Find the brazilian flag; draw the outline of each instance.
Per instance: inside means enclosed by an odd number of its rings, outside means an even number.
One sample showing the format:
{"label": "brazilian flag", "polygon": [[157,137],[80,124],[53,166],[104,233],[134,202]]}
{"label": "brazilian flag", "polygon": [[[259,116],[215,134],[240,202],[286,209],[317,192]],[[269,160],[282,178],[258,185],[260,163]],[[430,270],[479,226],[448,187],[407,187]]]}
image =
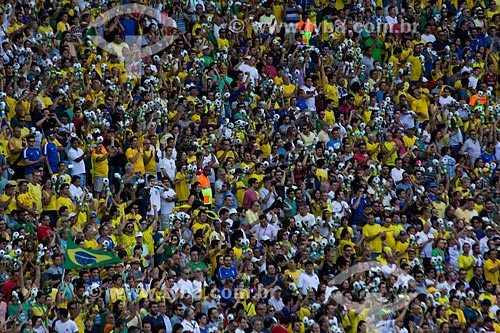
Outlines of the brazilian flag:
{"label": "brazilian flag", "polygon": [[116,256],[111,252],[105,251],[101,251],[89,249],[76,245],[73,241],[71,237],[68,237],[67,243],[66,256],[64,264],[64,269],[77,269],[97,267],[117,264],[121,263],[121,259]]}

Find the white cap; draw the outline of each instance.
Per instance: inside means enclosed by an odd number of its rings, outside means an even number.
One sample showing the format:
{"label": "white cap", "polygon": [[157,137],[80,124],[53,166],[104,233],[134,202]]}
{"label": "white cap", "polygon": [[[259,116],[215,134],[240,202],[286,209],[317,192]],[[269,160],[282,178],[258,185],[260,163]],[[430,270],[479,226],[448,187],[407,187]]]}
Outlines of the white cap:
{"label": "white cap", "polygon": [[143,233],[139,231],[139,233],[138,231],[135,235],[136,239],[138,237],[143,237]]}

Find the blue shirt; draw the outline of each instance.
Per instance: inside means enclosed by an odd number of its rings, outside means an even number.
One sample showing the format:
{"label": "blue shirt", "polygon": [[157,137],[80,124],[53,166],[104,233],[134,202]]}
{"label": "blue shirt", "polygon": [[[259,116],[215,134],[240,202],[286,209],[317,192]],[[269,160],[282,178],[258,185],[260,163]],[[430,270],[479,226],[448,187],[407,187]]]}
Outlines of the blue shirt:
{"label": "blue shirt", "polygon": [[301,111],[304,110],[308,109],[308,106],[306,102],[306,99],[301,98],[297,98],[296,103],[297,107],[299,107]]}
{"label": "blue shirt", "polygon": [[222,288],[223,286],[223,281],[224,281],[231,278],[234,279],[236,278],[238,274],[236,268],[233,266],[229,267],[231,268],[220,267],[217,275],[218,279],[219,287]]}
{"label": "blue shirt", "polygon": [[494,153],[490,154],[489,154],[485,152],[486,153],[484,153],[480,156],[483,162],[486,163],[491,162],[489,161],[494,161],[496,158]]}
{"label": "blue shirt", "polygon": [[120,22],[124,28],[124,30],[123,34],[126,36],[134,36],[137,24],[137,22],[133,19],[129,18],[131,19],[126,18],[128,19],[124,19],[120,20]]}
{"label": "blue shirt", "polygon": [[[370,203],[369,199],[365,198],[361,198],[361,199],[357,208],[352,211],[352,224],[357,225],[357,223],[360,217],[363,216],[364,212],[364,207]],[[351,208],[358,201],[358,197],[356,197],[351,200]]]}
{"label": "blue shirt", "polygon": [[[26,161],[36,161],[40,158],[41,154],[40,149],[38,148],[31,148],[29,147],[24,150],[23,155],[23,159]],[[27,175],[32,174],[36,164],[33,164],[29,166],[26,166],[25,171],[25,175]]]}
{"label": "blue shirt", "polygon": [[53,172],[58,172],[59,154],[56,144],[55,144],[51,142],[48,142],[44,145],[43,150],[43,154],[47,159],[49,163],[50,167]]}

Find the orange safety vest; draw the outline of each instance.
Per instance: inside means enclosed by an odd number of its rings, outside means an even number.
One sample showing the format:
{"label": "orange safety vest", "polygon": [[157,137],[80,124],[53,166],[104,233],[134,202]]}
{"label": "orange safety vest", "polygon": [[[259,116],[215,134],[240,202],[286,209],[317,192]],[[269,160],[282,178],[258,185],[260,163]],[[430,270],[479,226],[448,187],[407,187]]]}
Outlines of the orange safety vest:
{"label": "orange safety vest", "polygon": [[204,204],[207,205],[211,205],[212,203],[212,190],[210,184],[210,180],[203,174],[202,174],[197,178],[197,182],[199,182],[202,188],[202,194],[204,198]]}

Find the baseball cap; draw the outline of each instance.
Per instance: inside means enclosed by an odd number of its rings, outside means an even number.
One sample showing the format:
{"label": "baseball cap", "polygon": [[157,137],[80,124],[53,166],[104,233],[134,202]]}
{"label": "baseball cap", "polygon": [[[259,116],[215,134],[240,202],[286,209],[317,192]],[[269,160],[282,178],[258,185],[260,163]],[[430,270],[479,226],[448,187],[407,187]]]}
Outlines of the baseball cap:
{"label": "baseball cap", "polygon": [[135,235],[136,239],[138,237],[143,237],[143,233],[139,231],[139,233],[138,231]]}
{"label": "baseball cap", "polygon": [[428,185],[431,187],[437,187],[437,184],[434,182],[432,182]]}
{"label": "baseball cap", "polygon": [[237,214],[238,213],[236,209],[232,208],[233,209],[230,209],[228,214],[230,215],[235,214]]}

